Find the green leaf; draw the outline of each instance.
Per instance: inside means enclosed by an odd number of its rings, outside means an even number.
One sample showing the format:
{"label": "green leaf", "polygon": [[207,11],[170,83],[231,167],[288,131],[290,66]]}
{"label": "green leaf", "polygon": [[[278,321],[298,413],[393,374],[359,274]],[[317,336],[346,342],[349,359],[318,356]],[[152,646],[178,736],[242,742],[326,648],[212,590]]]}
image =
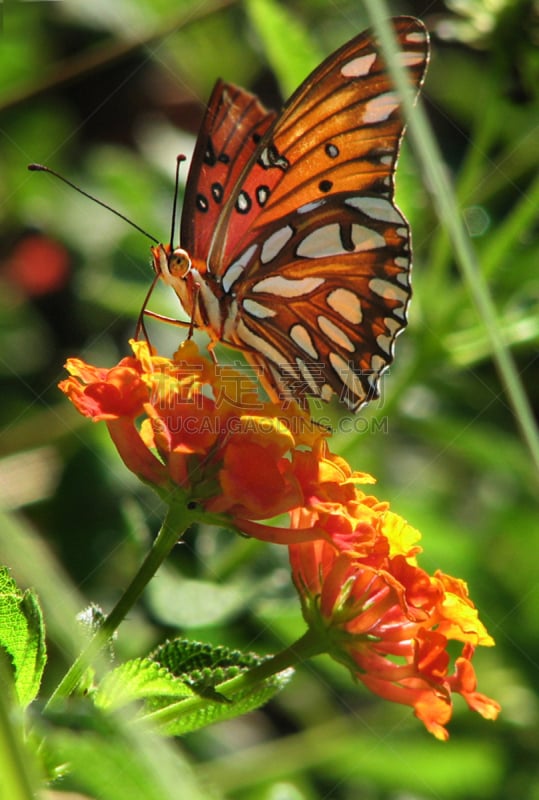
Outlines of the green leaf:
{"label": "green leaf", "polygon": [[246,653],[223,646],[217,646],[200,642],[178,638],[166,642],[158,647],[150,654],[150,658],[168,670],[172,675],[181,676],[198,691],[202,692],[236,676],[242,672],[261,663],[264,659],[253,653]]}
{"label": "green leaf", "polygon": [[193,695],[194,691],[183,681],[176,677],[164,667],[148,658],[142,658],[129,661],[107,674],[97,690],[95,701],[97,706],[106,709],[113,709],[138,699],[167,698],[174,700]]}
{"label": "green leaf", "polygon": [[[293,673],[291,668],[255,681],[241,679],[250,669],[261,664],[265,659],[255,654],[241,652],[224,647],[178,639],[160,646],[151,656],[175,674],[182,674],[184,679],[199,695],[173,704],[161,697],[148,704],[155,712],[149,715],[152,723],[157,724],[162,732],[171,735],[182,735],[214,723],[237,717],[262,706],[288,683]],[[220,692],[220,685],[236,678],[233,690],[227,690],[226,696]]]}
{"label": "green leaf", "polygon": [[164,734],[180,735],[215,722],[233,718],[261,706],[287,683],[293,671],[289,670],[252,682],[247,682],[225,697],[219,690],[219,684],[240,677],[250,669],[261,664],[265,659],[253,653],[245,653],[225,647],[179,639],[162,644],[147,658],[135,659],[127,662],[105,676],[94,697],[96,706],[104,710],[112,710],[136,700],[143,700],[146,711]]}
{"label": "green leaf", "polygon": [[34,700],[38,692],[46,660],[45,632],[41,610],[37,597],[32,590],[21,591],[11,577],[6,567],[0,567],[0,645],[7,655],[13,670],[16,693],[20,704],[25,707]]}
{"label": "green leaf", "polygon": [[[218,624],[232,617],[245,607],[249,593],[249,588],[240,582],[232,582],[228,584],[220,585],[209,581],[184,578],[179,582],[178,577],[165,563],[159,574],[159,580],[150,583],[146,591],[146,596],[153,612],[163,624],[183,629]],[[174,603],[171,603],[170,597],[174,597]]]}
{"label": "green leaf", "polygon": [[262,42],[270,64],[275,73],[285,98],[289,96],[311,71],[315,69],[322,60],[322,56],[313,45],[312,40],[299,20],[284,7],[270,0],[249,0],[246,6],[250,18]]}

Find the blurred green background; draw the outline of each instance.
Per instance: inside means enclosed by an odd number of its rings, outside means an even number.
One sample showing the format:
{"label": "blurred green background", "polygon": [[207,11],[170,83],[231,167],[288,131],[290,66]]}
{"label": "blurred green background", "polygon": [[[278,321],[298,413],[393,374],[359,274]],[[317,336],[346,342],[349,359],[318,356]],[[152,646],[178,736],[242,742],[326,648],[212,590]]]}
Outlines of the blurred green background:
{"label": "blurred green background", "polygon": [[[126,471],[101,427],[79,418],[56,388],[66,356],[81,356],[94,364],[111,365],[124,355],[152,275],[147,240],[128,225],[49,176],[26,172],[28,162],[43,162],[119,210],[159,239],[168,241],[176,154],[191,152],[205,102],[218,75],[257,92],[268,106],[277,106],[318,61],[369,24],[361,0],[219,3],[179,0],[68,1],[3,3],[3,30],[0,41],[0,499],[14,537],[24,532],[31,556],[14,558],[14,576],[40,590],[48,624],[50,658],[42,694],[48,695],[69,663],[58,621],[68,596],[78,609],[93,601],[108,611],[138,565],[163,517],[158,500]],[[381,400],[353,420],[336,407],[329,410],[336,431],[331,448],[378,478],[377,494],[424,533],[422,566],[463,577],[497,646],[476,656],[480,690],[503,703],[499,722],[486,722],[457,703],[447,745],[434,741],[406,708],[382,702],[351,682],[348,673],[325,657],[306,664],[285,691],[263,710],[172,743],[189,761],[208,796],[264,800],[424,800],[539,799],[539,618],[537,476],[492,359],[484,326],[473,304],[411,147],[404,145],[397,176],[398,202],[411,222],[414,238],[414,295],[408,329],[398,343],[396,362],[384,380]],[[500,325],[531,403],[539,404],[539,239],[537,235],[539,114],[539,6],[531,0],[420,0],[390,3],[391,13],[420,16],[431,32],[433,52],[423,100],[459,202],[459,208],[496,306]],[[284,551],[210,528],[191,532],[149,588],[114,642],[117,660],[140,655],[169,636],[181,635],[270,653],[290,643],[304,630]],[[152,342],[171,355],[182,333],[172,327],[150,322]],[[165,287],[155,292],[151,308],[178,317],[178,302]],[[53,586],[46,582],[52,570],[44,551],[62,571]],[[62,787],[88,791],[88,785],[71,777]],[[113,788],[98,797],[124,797]],[[191,797],[185,786],[177,797]]]}

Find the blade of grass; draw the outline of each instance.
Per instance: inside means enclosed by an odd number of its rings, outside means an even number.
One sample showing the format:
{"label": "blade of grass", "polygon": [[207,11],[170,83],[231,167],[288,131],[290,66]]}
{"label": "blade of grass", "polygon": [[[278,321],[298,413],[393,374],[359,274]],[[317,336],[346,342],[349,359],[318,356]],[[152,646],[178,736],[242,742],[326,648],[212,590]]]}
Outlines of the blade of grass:
{"label": "blade of grass", "polygon": [[[490,148],[496,137],[499,124],[499,110],[492,86],[489,86],[489,95],[478,107],[478,112],[473,132],[470,137],[467,150],[457,178],[456,194],[459,204],[467,205],[474,196],[483,179],[485,166]],[[429,255],[429,270],[424,279],[428,284],[425,289],[424,295],[429,297],[435,296],[440,290],[452,262],[452,249],[451,240],[446,228],[440,226],[435,235]]]}
{"label": "blade of grass", "polygon": [[508,255],[513,244],[518,241],[528,228],[537,222],[537,210],[539,206],[539,173],[520,201],[507,216],[503,223],[492,233],[483,254],[482,261],[483,274],[488,277],[494,273]]}

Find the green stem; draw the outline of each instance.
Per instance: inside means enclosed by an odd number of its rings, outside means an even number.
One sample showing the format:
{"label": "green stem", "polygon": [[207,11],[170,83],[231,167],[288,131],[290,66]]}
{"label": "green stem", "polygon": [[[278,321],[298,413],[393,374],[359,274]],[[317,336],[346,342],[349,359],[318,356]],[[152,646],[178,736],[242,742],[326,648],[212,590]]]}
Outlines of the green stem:
{"label": "green stem", "polygon": [[26,751],[22,737],[22,709],[17,707],[12,682],[11,666],[8,666],[7,656],[0,653],[0,732],[0,786],[1,796],[15,800],[31,800],[35,797],[34,774],[34,765],[30,753]]}
{"label": "green stem", "polygon": [[[325,651],[325,643],[316,632],[309,629],[294,644],[255,667],[235,677],[215,686],[216,692],[232,701],[235,696],[244,694],[254,687],[262,683],[270,677],[279,673]],[[207,707],[213,701],[198,695],[180,701],[157,711],[145,715],[141,721],[152,724],[161,725],[177,721],[184,715],[191,714]]]}
{"label": "green stem", "polygon": [[178,491],[172,497],[162,526],[149,552],[127,588],[103,623],[96,632],[86,647],[69,669],[49,699],[46,708],[50,709],[62,699],[71,695],[80,681],[85,671],[97,654],[103,648],[134,605],[151,579],[188,527],[200,517],[200,509],[193,510],[188,507],[188,496],[183,492]]}

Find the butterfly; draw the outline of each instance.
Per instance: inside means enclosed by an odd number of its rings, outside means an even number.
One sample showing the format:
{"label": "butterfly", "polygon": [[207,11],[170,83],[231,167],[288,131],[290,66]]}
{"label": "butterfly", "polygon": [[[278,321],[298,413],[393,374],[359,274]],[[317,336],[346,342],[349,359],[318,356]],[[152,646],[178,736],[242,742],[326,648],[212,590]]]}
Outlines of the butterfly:
{"label": "butterfly", "polygon": [[[399,98],[393,87],[374,32],[367,29],[329,56],[298,88],[279,114],[265,109],[255,94],[219,80],[211,95],[196,144],[186,186],[180,232],[181,247],[161,244],[152,248],[154,271],[173,287],[193,325],[208,332],[212,345],[221,342],[243,352],[272,400],[296,399],[303,403],[308,395],[328,400],[335,394],[353,411],[379,395],[380,376],[392,361],[395,339],[407,324],[411,261],[409,224],[394,203],[394,174],[404,127]],[[423,23],[412,17],[396,17],[392,21],[399,49],[398,57],[417,93],[422,83],[428,59],[428,35]]]}

